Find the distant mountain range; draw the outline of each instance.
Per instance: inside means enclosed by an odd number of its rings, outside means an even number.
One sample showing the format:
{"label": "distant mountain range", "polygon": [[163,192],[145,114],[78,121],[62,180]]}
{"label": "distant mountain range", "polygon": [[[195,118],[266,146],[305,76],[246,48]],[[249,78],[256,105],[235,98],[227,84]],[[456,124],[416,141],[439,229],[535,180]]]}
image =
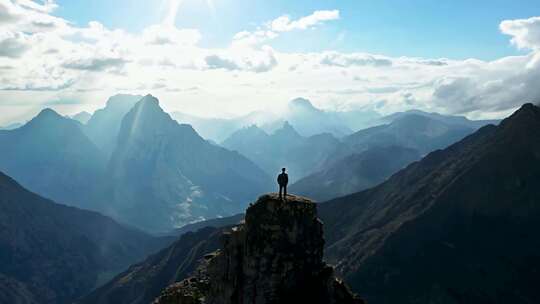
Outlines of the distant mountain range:
{"label": "distant mountain range", "polygon": [[221,144],[231,150],[237,151],[246,156],[262,168],[269,174],[273,176],[278,174],[282,167],[287,167],[289,171],[294,173],[291,177],[291,182],[314,171],[335,151],[340,142],[333,135],[326,133],[305,137],[301,135],[286,121],[281,128],[269,134],[256,126],[251,126],[237,131]]}
{"label": "distant mountain range", "polygon": [[86,211],[54,203],[26,190],[9,177],[0,172],[0,303],[41,304],[70,303],[105,282],[128,265],[165,246],[171,240],[167,238],[156,238],[135,230],[122,226],[111,219],[94,212]]}
{"label": "distant mountain range", "polygon": [[399,146],[414,149],[424,154],[428,153],[437,149],[445,148],[473,132],[481,126],[489,123],[491,121],[487,121],[464,123],[453,123],[450,117],[440,115],[434,116],[427,113],[420,113],[418,111],[410,113],[404,113],[385,118],[390,122],[388,124],[384,124],[361,130],[344,138],[343,141],[348,148],[353,151],[361,151],[372,147],[391,146]]}
{"label": "distant mountain range", "polygon": [[180,123],[186,123],[192,125],[198,133],[205,138],[217,142],[223,142],[235,132],[243,128],[246,128],[254,125],[268,133],[272,133],[281,127],[286,122],[292,125],[302,136],[307,137],[324,133],[329,133],[337,137],[341,137],[372,125],[382,116],[375,111],[327,111],[316,108],[309,100],[302,98],[297,98],[289,102],[287,110],[282,114],[278,115],[270,112],[258,111],[236,118],[227,119],[207,118],[198,117],[179,112],[173,112],[171,116]]}
{"label": "distant mountain range", "polygon": [[[328,133],[324,133],[305,138],[288,122],[271,134],[254,125],[237,131],[222,143],[224,147],[238,151],[253,161],[271,175],[275,175],[282,166],[288,168],[292,182],[298,181],[298,184],[292,185],[290,190],[310,196],[320,201],[363,190],[378,184],[411,162],[434,150],[444,148],[468,135],[481,126],[495,121],[472,121],[462,117],[443,115],[418,111],[409,111],[380,118],[376,121],[383,124],[361,130],[339,139]],[[307,100],[298,99],[293,103],[294,107],[303,107],[307,113],[320,113],[312,108]],[[294,113],[301,112],[297,109]]]}
{"label": "distant mountain range", "polygon": [[540,292],[533,283],[540,268],[540,242],[536,236],[540,221],[540,108],[527,104],[497,126],[489,125],[444,150],[433,152],[420,161],[409,166],[375,188],[333,200],[320,205],[320,214],[327,228],[327,257],[345,277],[348,283],[370,303],[535,303],[540,301]]}

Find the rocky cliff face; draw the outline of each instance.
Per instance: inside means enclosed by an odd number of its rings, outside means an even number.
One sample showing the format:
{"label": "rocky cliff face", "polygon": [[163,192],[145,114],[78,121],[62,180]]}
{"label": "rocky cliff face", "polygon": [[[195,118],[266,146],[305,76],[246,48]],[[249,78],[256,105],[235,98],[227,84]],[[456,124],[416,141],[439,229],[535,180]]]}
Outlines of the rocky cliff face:
{"label": "rocky cliff face", "polygon": [[195,275],[169,287],[153,302],[157,304],[168,304],[205,303],[209,304],[242,303],[264,304],[264,303],[362,303],[364,302],[353,295],[343,282],[334,276],[333,268],[322,262],[324,245],[323,232],[323,224],[317,217],[316,205],[305,198],[290,196],[287,201],[280,201],[276,194],[262,196],[247,209],[245,223],[235,227],[223,235],[223,247],[216,252],[206,255]]}

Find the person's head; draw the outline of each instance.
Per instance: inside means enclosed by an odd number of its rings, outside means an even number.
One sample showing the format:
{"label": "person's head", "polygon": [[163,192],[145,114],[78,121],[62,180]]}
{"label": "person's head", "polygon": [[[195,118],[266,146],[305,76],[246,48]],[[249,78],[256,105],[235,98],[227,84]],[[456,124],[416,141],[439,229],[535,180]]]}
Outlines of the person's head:
{"label": "person's head", "polygon": [[285,173],[286,169],[287,168],[282,168],[282,172]]}

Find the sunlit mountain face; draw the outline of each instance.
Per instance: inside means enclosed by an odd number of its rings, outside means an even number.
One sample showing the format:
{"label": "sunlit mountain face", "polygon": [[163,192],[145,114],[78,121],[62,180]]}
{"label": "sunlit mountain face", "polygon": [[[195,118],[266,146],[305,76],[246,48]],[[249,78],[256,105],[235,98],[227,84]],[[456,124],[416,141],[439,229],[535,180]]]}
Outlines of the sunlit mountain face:
{"label": "sunlit mountain face", "polygon": [[374,304],[540,303],[540,294],[534,283],[540,268],[538,237],[539,198],[540,6],[533,0],[428,2],[420,0],[401,1],[173,0],[138,1],[0,0],[0,303],[37,304],[73,304],[297,303]]}

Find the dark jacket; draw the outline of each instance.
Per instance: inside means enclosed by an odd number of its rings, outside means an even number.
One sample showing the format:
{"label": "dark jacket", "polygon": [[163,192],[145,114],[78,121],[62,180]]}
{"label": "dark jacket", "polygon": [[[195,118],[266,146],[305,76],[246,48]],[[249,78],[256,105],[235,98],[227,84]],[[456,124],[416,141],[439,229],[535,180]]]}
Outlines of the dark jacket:
{"label": "dark jacket", "polygon": [[282,186],[284,186],[288,184],[288,175],[286,173],[282,173],[278,175],[277,180],[278,184]]}

